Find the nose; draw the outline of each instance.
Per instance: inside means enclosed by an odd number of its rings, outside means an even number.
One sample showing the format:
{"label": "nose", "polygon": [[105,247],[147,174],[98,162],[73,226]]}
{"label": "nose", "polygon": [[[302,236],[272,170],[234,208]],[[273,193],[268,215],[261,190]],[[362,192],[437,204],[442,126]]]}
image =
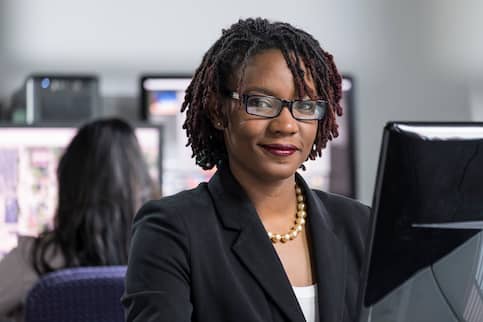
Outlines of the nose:
{"label": "nose", "polygon": [[291,135],[295,134],[298,130],[298,126],[297,121],[292,115],[288,107],[285,105],[279,115],[271,120],[269,126],[270,131],[279,135]]}

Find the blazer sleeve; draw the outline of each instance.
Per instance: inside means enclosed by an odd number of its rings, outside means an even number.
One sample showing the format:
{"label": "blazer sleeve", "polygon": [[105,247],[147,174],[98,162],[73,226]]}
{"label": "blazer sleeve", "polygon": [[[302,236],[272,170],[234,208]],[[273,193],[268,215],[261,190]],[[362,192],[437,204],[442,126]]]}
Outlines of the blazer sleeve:
{"label": "blazer sleeve", "polygon": [[175,206],[161,200],[148,202],[136,215],[133,227],[124,295],[122,301],[126,311],[126,321],[137,321],[141,322],[160,321],[184,322],[191,321],[192,305],[190,298],[190,283],[189,246],[185,226]]}

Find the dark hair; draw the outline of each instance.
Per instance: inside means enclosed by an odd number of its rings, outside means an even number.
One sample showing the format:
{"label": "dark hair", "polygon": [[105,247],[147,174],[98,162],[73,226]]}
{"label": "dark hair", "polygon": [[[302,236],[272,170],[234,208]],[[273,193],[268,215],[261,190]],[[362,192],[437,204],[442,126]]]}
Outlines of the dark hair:
{"label": "dark hair", "polygon": [[[186,111],[186,118],[183,127],[186,131],[188,139],[187,146],[191,146],[197,164],[204,169],[211,169],[222,161],[228,159],[222,132],[215,129],[212,123],[213,119],[226,121],[226,115],[223,110],[223,99],[227,90],[226,86],[236,81],[240,90],[243,79],[243,74],[249,58],[267,49],[279,49],[282,53],[294,78],[296,89],[299,95],[319,96],[328,101],[329,109],[324,119],[319,121],[318,130],[309,158],[314,159],[322,154],[322,149],[326,147],[327,141],[338,136],[338,126],[336,122],[336,115],[342,116],[342,108],[339,103],[342,93],[342,80],[333,60],[333,56],[322,49],[318,41],[309,34],[286,23],[272,22],[261,18],[240,20],[228,29],[222,31],[222,35],[206,53],[191,82],[187,89],[181,111]],[[314,81],[316,93],[312,93],[307,84],[302,66],[304,66]],[[235,80],[237,71],[240,77]]]}
{"label": "dark hair", "polygon": [[62,155],[57,169],[58,191],[58,206],[55,213],[53,230],[42,234],[36,241],[33,248],[33,266],[40,275],[59,268],[49,265],[49,259],[60,251],[65,261],[64,267],[112,265],[123,265],[127,263],[128,246],[132,220],[138,208],[143,203],[154,196],[156,189],[151,180],[133,129],[129,124],[119,119],[106,119],[91,122],[81,127]]}

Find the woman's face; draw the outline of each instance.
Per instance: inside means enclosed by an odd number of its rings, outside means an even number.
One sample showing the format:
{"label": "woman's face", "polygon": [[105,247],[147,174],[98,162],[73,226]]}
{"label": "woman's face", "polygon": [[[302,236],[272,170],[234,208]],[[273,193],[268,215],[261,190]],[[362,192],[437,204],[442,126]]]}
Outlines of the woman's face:
{"label": "woman's face", "polygon": [[[317,120],[307,120],[301,121],[294,119],[289,109],[284,107],[279,115],[274,118],[267,118],[247,114],[243,105],[240,100],[227,100],[228,123],[224,131],[224,138],[231,169],[235,174],[252,177],[258,180],[279,180],[291,177],[307,158],[315,139],[317,130]],[[276,49],[270,49],[253,56],[248,62],[242,82],[240,96],[244,94],[268,95],[286,100],[301,99],[297,96],[293,77],[281,52]],[[313,90],[314,86],[311,79],[307,79],[308,86]]]}

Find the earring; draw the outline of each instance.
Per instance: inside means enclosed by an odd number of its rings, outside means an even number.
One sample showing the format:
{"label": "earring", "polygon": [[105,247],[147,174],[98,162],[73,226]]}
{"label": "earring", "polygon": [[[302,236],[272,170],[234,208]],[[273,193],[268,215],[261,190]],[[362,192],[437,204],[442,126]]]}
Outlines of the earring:
{"label": "earring", "polygon": [[223,128],[222,124],[223,123],[219,121],[217,122],[216,123],[216,128],[218,129],[222,129]]}

